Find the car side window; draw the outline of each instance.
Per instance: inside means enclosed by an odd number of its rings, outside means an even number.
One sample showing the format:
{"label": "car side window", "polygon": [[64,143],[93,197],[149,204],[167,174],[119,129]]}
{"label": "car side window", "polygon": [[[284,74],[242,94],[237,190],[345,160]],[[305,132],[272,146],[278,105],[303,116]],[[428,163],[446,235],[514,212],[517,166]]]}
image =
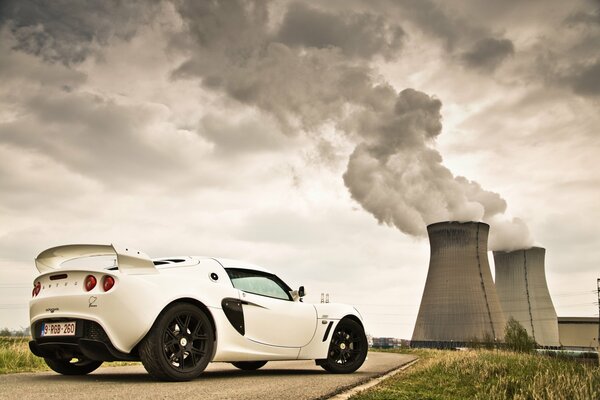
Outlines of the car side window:
{"label": "car side window", "polygon": [[231,280],[234,287],[245,292],[283,300],[292,300],[287,285],[274,275],[248,270],[230,268],[226,270]]}

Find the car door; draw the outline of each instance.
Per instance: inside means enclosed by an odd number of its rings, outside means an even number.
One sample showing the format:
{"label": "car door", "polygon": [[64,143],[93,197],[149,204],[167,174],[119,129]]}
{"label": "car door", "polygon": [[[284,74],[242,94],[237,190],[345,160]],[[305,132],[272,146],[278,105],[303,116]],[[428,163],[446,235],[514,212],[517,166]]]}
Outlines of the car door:
{"label": "car door", "polygon": [[286,284],[274,275],[258,271],[243,269],[228,269],[227,271],[235,288],[239,290],[239,297],[242,303],[245,326],[245,337],[250,340],[268,345],[284,347],[302,347],[308,344],[312,339],[316,329],[317,319],[316,308],[312,305],[297,301],[293,301]]}

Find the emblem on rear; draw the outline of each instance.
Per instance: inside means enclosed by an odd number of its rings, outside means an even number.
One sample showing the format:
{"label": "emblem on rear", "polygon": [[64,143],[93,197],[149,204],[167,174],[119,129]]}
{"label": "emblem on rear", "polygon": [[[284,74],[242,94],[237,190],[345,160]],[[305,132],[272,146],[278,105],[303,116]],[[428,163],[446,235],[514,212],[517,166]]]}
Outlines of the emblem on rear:
{"label": "emblem on rear", "polygon": [[95,304],[97,300],[97,297],[95,296],[90,296],[88,301],[89,303],[89,308],[97,307],[97,305]]}
{"label": "emblem on rear", "polygon": [[45,311],[52,313],[53,313],[58,310],[60,309],[56,307],[53,308],[47,308]]}

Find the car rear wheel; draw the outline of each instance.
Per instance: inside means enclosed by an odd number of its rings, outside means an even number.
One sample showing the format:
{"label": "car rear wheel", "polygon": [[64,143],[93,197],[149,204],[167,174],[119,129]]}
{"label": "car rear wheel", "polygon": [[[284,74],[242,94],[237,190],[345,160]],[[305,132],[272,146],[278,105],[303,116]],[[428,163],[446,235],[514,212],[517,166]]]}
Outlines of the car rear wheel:
{"label": "car rear wheel", "polygon": [[338,324],[333,332],[329,348],[327,359],[321,360],[317,360],[317,364],[329,372],[334,373],[351,373],[357,370],[365,361],[368,349],[368,343],[366,335],[362,326],[354,320],[348,319],[343,319]]}
{"label": "car rear wheel", "polygon": [[156,321],[148,334],[141,343],[139,349],[140,357],[145,368],[150,374],[159,379],[167,381],[185,381],[197,378],[207,366],[211,358],[214,344],[214,337],[212,325],[206,314],[196,306],[185,303],[176,303],[163,311]]}
{"label": "car rear wheel", "polygon": [[54,371],[61,374],[66,375],[85,375],[97,369],[104,362],[100,361],[87,360],[79,359],[64,359],[44,358],[47,365]]}
{"label": "car rear wheel", "polygon": [[232,365],[242,370],[250,371],[259,369],[260,368],[264,366],[267,362],[268,361],[242,361],[238,362],[232,362]]}

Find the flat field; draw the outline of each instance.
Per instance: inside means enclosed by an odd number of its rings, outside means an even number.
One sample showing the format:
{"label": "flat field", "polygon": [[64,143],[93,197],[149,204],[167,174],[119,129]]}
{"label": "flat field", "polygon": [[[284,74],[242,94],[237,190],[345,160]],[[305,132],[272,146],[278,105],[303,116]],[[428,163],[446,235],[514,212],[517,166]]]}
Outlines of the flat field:
{"label": "flat field", "polygon": [[582,364],[576,361],[533,354],[522,354],[503,351],[482,350],[456,351],[417,350],[409,352],[419,356],[420,360],[408,370],[399,373],[371,389],[351,397],[352,400],[415,399],[447,400],[464,399],[548,399],[583,400],[600,399],[600,367]]}

